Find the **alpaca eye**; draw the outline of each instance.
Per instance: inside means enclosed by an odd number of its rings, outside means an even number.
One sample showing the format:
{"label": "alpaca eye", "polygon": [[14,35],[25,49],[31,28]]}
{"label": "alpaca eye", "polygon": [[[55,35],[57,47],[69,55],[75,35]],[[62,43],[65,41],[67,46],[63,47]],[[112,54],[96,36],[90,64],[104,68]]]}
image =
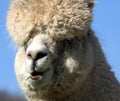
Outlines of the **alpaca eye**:
{"label": "alpaca eye", "polygon": [[62,42],[65,47],[72,47],[73,42],[74,44],[74,39],[70,38],[65,38],[67,39],[63,39]]}
{"label": "alpaca eye", "polygon": [[28,45],[27,41],[26,43],[25,41],[23,45],[25,50],[27,49]]}
{"label": "alpaca eye", "polygon": [[65,38],[67,39],[63,39],[63,43],[64,43],[67,44],[65,43],[70,44],[71,43],[73,39]]}
{"label": "alpaca eye", "polygon": [[31,43],[33,39],[34,38],[30,38],[24,42],[23,44],[25,51]]}
{"label": "alpaca eye", "polygon": [[76,37],[72,38],[67,38],[62,41],[63,45],[68,48],[71,48],[77,45],[78,45],[78,42],[79,44],[82,40],[80,38]]}

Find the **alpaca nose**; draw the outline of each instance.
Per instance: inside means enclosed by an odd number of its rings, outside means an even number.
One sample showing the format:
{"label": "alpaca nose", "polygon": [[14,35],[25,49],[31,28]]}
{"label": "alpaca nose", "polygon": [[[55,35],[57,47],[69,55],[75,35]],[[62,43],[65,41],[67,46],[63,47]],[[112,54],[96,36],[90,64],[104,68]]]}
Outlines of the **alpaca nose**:
{"label": "alpaca nose", "polygon": [[40,50],[35,50],[37,51],[29,51],[27,54],[27,59],[34,60],[35,61],[43,58],[48,55],[47,54],[47,53]]}
{"label": "alpaca nose", "polygon": [[48,55],[47,52],[47,47],[46,49],[45,45],[42,45],[38,47],[35,47],[31,45],[27,50],[26,55],[27,59],[30,60],[36,61],[45,57]]}

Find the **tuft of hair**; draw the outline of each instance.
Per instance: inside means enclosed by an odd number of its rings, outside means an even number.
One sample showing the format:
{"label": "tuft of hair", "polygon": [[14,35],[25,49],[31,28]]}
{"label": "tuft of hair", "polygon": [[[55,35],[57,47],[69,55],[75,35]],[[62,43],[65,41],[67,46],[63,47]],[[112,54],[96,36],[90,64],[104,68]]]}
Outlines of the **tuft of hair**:
{"label": "tuft of hair", "polygon": [[30,37],[33,32],[31,32],[35,29],[42,34],[47,34],[56,40],[60,40],[66,38],[77,37],[75,36],[80,37],[85,36],[88,31],[90,25],[92,20],[92,9],[94,5],[94,0],[13,0],[10,6],[10,8],[8,12],[7,21],[7,26],[8,30],[10,33],[10,35],[18,46],[23,45],[26,40]]}

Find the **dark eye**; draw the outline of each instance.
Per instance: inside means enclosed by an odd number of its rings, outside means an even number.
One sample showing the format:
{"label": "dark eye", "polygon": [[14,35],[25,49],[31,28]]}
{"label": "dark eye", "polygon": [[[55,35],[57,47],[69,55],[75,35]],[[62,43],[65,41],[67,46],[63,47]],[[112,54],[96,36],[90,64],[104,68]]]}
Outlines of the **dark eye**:
{"label": "dark eye", "polygon": [[64,39],[62,40],[64,44],[71,44],[73,39],[65,38],[67,39]]}
{"label": "dark eye", "polygon": [[25,50],[27,50],[28,45],[27,41],[26,43],[25,41],[23,45]]}
{"label": "dark eye", "polygon": [[67,38],[63,40],[62,41],[65,46],[65,47],[69,47],[72,48],[74,46],[78,45],[79,42],[81,42],[81,39],[77,37],[73,37],[75,38]]}
{"label": "dark eye", "polygon": [[73,45],[75,41],[74,37],[73,39],[71,38],[65,38],[67,39],[63,39],[62,42],[63,43],[65,47],[70,47],[70,49]]}
{"label": "dark eye", "polygon": [[30,38],[26,40],[25,41],[23,44],[25,51],[31,43],[33,39],[34,38]]}

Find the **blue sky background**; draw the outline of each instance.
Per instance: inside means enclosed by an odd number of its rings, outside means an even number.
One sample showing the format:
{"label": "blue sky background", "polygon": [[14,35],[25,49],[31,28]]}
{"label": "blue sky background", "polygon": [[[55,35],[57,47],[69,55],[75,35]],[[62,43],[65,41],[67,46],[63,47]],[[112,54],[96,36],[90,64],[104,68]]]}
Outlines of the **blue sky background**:
{"label": "blue sky background", "polygon": [[[94,11],[94,20],[92,24],[92,27],[96,33],[97,37],[98,36],[105,54],[110,65],[111,65],[112,69],[115,73],[116,76],[120,83],[120,0],[97,0],[96,3],[96,5]],[[0,91],[6,90],[7,91],[13,93],[21,93],[21,91],[18,86],[14,71],[14,59],[16,52],[15,46],[8,35],[8,33],[6,29],[6,16],[8,8],[8,6],[10,2],[10,0],[1,0],[0,3]]]}

